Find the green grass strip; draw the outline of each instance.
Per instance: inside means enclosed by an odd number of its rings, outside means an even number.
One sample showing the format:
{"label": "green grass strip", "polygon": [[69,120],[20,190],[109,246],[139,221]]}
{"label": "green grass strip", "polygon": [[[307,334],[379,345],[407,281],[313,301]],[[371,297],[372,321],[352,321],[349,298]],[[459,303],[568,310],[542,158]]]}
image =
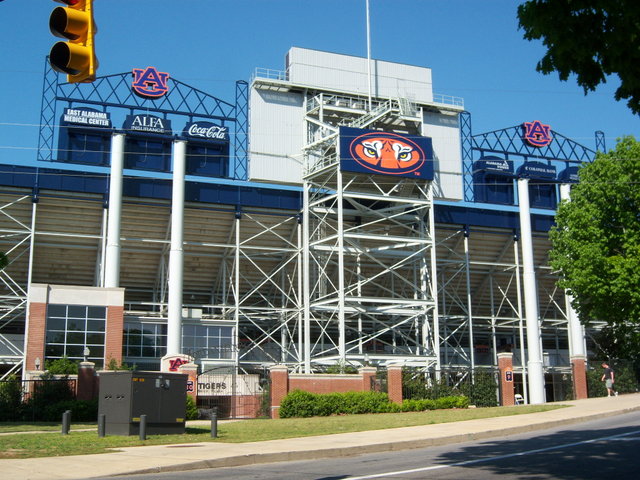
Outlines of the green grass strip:
{"label": "green grass strip", "polygon": [[261,419],[222,423],[218,425],[218,439],[212,439],[208,427],[189,427],[184,435],[153,435],[142,441],[136,436],[110,436],[98,438],[95,425],[82,427],[92,428],[92,431],[77,431],[80,426],[74,425],[69,435],[60,435],[60,425],[44,424],[0,424],[0,433],[15,431],[34,431],[51,428],[52,433],[19,433],[7,435],[0,435],[0,458],[26,458],[105,453],[116,448],[147,445],[186,444],[212,441],[238,443],[363,431],[453,422],[540,412],[552,410],[564,407],[560,405],[536,405],[530,406],[483,408],[459,410],[441,410],[421,412],[400,413],[283,419],[277,420]]}

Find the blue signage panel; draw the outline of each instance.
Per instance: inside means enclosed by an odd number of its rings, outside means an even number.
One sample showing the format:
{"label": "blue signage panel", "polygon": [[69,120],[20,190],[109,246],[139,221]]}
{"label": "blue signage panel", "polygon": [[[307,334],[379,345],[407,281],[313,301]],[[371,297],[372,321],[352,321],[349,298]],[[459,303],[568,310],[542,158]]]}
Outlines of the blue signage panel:
{"label": "blue signage panel", "polygon": [[501,175],[513,176],[513,162],[497,156],[486,156],[488,157],[483,157],[479,160],[475,162],[474,170],[479,170],[496,175]]}
{"label": "blue signage panel", "polygon": [[340,167],[342,171],[387,175],[410,178],[419,178],[427,180],[432,180],[434,176],[432,138],[412,135],[401,135],[395,133],[346,127],[341,127],[339,131],[340,141]]}
{"label": "blue signage panel", "polygon": [[229,132],[228,127],[217,125],[210,122],[202,121],[187,123],[182,133],[184,136],[209,141],[229,142]]}
{"label": "blue signage panel", "polygon": [[104,112],[91,108],[81,107],[79,108],[65,108],[62,117],[62,123],[66,126],[80,126],[104,128],[111,128],[112,126],[109,112]]}
{"label": "blue signage panel", "polygon": [[556,180],[556,166],[546,164],[542,162],[528,161],[518,168],[518,175],[521,177],[537,180]]}
{"label": "blue signage panel", "polygon": [[563,183],[579,183],[579,176],[578,172],[580,167],[574,166],[571,167],[568,167],[564,170],[558,175],[558,179]]}
{"label": "blue signage panel", "polygon": [[146,133],[170,135],[173,133],[171,129],[171,121],[154,115],[144,114],[136,114],[134,115],[127,115],[122,128],[126,130]]}

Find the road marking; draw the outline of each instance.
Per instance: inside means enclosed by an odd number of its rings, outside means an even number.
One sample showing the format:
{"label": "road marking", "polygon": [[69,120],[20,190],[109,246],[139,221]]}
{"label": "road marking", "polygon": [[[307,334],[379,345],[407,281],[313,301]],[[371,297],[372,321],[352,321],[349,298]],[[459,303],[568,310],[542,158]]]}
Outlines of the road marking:
{"label": "road marking", "polygon": [[615,440],[626,440],[623,438],[640,433],[640,430],[625,433],[578,442],[564,444],[552,447],[531,450],[509,454],[489,457],[485,458],[465,461],[451,464],[435,465],[407,470],[387,472],[369,475],[347,477],[342,480],[364,480],[394,476],[413,473],[424,472],[442,469],[492,461],[534,454],[571,447],[586,444],[595,443],[600,441]]}

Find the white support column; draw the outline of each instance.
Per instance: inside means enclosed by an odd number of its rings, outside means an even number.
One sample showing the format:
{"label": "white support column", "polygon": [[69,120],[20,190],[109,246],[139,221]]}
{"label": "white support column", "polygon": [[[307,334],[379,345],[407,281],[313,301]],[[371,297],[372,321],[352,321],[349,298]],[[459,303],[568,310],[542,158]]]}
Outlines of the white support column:
{"label": "white support column", "polygon": [[472,381],[475,377],[475,358],[474,341],[473,328],[472,305],[471,291],[470,268],[469,236],[468,227],[465,227],[464,236],[465,267],[465,273],[467,297],[467,316],[469,339],[469,347]]}
{"label": "white support column", "polygon": [[516,282],[517,304],[518,323],[519,339],[520,359],[522,371],[522,376],[525,403],[528,404],[529,393],[526,356],[523,325],[522,292],[521,282],[519,252],[519,241],[517,235],[514,239],[514,253]]}
{"label": "white support column", "polygon": [[435,229],[435,215],[433,197],[433,184],[428,185],[428,194],[430,203],[429,208],[429,233],[431,240],[430,263],[431,261],[431,285],[432,297],[434,301],[433,312],[433,353],[436,359],[436,379],[440,381],[441,369],[440,346],[440,333],[439,318],[438,295],[437,266],[436,236]]}
{"label": "white support column", "polygon": [[[573,300],[572,296],[565,294],[566,314],[567,312],[569,339],[569,346],[570,358],[577,357],[586,357],[585,349],[584,328],[571,304]],[[570,201],[570,192],[571,186],[568,184],[562,184],[560,187],[560,192],[561,200]]]}
{"label": "white support column", "polygon": [[108,218],[104,286],[110,288],[119,286],[120,266],[120,238],[122,197],[124,153],[125,135],[120,133],[114,133],[111,139],[111,149],[110,160],[111,164]]}
{"label": "white support column", "polygon": [[343,192],[342,171],[337,171],[337,193],[338,213],[337,217],[338,253],[338,317],[338,329],[339,333],[338,346],[338,353],[341,364],[345,365],[346,359],[346,336],[345,313],[345,297],[344,292],[345,288],[344,251],[344,227],[343,204]]}
{"label": "white support column", "polygon": [[303,281],[304,331],[304,373],[307,374],[311,373],[311,338],[310,325],[311,323],[310,314],[310,221],[309,208],[310,184],[305,181],[303,189],[304,200],[303,201],[303,262],[304,266]]}
{"label": "white support column", "polygon": [[526,319],[528,362],[528,372],[530,403],[535,404],[545,403],[543,364],[541,345],[541,338],[539,322],[537,291],[533,257],[533,249],[530,214],[529,193],[528,189],[529,185],[528,179],[521,177],[518,181],[519,213],[521,233],[521,243],[523,262],[523,281]]}
{"label": "white support column", "polygon": [[25,309],[25,330],[23,348],[23,372],[26,372],[27,368],[26,362],[28,350],[28,341],[30,333],[30,301],[31,299],[30,294],[32,281],[35,243],[35,237],[37,206],[37,202],[33,201],[32,204],[32,215],[31,219],[29,255],[27,278],[27,295]]}
{"label": "white support column", "polygon": [[184,262],[183,241],[184,219],[184,201],[186,149],[186,141],[176,139],[173,143],[173,175],[171,221],[171,235],[169,265],[169,273],[167,351],[167,355],[181,354],[182,308],[183,286],[183,266]]}

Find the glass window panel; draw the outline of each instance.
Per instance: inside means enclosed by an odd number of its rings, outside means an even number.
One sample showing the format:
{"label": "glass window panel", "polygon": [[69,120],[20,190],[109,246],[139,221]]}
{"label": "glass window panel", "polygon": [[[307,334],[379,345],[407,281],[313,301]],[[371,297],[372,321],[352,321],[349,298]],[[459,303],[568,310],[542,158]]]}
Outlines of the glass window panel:
{"label": "glass window panel", "polygon": [[84,347],[83,345],[67,345],[66,351],[66,355],[71,358],[81,358],[83,357],[83,353]]}
{"label": "glass window panel", "polygon": [[49,304],[47,308],[47,316],[52,317],[66,317],[66,305],[61,305]]}
{"label": "glass window panel", "polygon": [[142,356],[145,357],[155,357],[155,349],[152,347],[143,347],[142,350]]}
{"label": "glass window panel", "polygon": [[126,355],[132,357],[137,357],[141,356],[141,351],[142,351],[141,347],[137,346],[127,346],[126,351]]}
{"label": "glass window panel", "polygon": [[87,308],[86,306],[70,305],[68,307],[68,317],[79,318],[86,318]]}
{"label": "glass window panel", "polygon": [[195,325],[183,325],[182,331],[183,335],[184,336],[192,336],[196,335],[196,330]]}
{"label": "glass window panel", "polygon": [[141,345],[142,339],[142,335],[138,334],[129,334],[128,337],[128,344],[131,345]]}
{"label": "glass window panel", "polygon": [[71,318],[70,317],[67,321],[67,330],[70,331],[85,331],[86,320]]}
{"label": "glass window panel", "polygon": [[46,358],[47,357],[62,357],[64,354],[64,346],[62,345],[47,345],[45,351]]}
{"label": "glass window panel", "polygon": [[89,345],[103,345],[104,343],[104,334],[100,333],[87,333],[86,340],[86,344]]}
{"label": "glass window panel", "polygon": [[87,309],[87,316],[88,318],[99,319],[106,319],[106,307],[90,306]]}
{"label": "glass window panel", "polygon": [[105,331],[106,323],[104,320],[87,320],[87,329],[88,331],[99,332],[103,332]]}
{"label": "glass window panel", "polygon": [[60,343],[60,344],[64,343],[65,337],[64,332],[47,332],[46,339],[47,344],[52,343]]}
{"label": "glass window panel", "polygon": [[89,347],[90,352],[89,357],[90,358],[95,359],[93,358],[98,358],[102,359],[104,356],[104,347],[100,345],[101,346],[95,345],[93,345]]}
{"label": "glass window panel", "polygon": [[66,320],[63,318],[48,318],[47,321],[47,330],[49,331],[53,330],[64,331],[66,327]]}
{"label": "glass window panel", "polygon": [[76,332],[70,331],[68,332],[67,333],[67,341],[66,339],[67,344],[77,344],[84,345],[85,337],[85,333],[83,332]]}

